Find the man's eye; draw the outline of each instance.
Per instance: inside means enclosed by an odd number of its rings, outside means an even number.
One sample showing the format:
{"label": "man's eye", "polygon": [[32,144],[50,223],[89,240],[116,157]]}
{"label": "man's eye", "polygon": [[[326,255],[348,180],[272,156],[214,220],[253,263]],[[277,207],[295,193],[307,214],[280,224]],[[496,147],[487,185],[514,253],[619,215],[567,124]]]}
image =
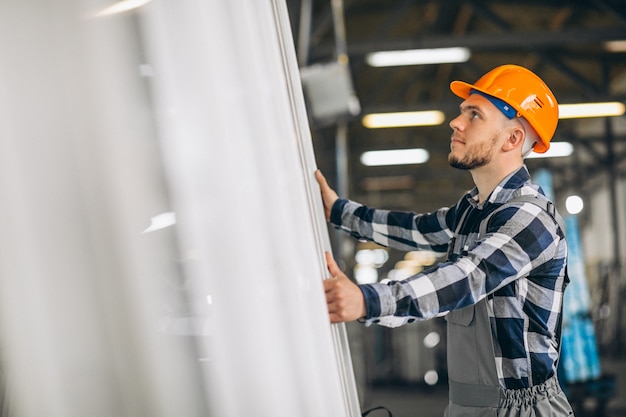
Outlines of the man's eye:
{"label": "man's eye", "polygon": [[480,117],[478,113],[474,111],[472,111],[471,114],[471,118],[473,119],[478,118]]}

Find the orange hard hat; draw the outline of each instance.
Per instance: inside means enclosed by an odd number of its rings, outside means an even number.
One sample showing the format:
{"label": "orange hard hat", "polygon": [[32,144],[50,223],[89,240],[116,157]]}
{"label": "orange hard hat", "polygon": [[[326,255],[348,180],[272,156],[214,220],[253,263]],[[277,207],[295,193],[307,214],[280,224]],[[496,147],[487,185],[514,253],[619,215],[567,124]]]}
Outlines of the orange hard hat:
{"label": "orange hard hat", "polygon": [[502,65],[488,72],[472,85],[461,81],[454,81],[450,84],[450,88],[454,94],[464,99],[468,98],[473,90],[492,96],[505,102],[517,111],[516,117],[524,117],[534,129],[541,140],[535,144],[533,150],[538,153],[543,153],[548,150],[558,122],[558,103],[553,93],[543,81],[531,71],[523,67],[515,65]]}

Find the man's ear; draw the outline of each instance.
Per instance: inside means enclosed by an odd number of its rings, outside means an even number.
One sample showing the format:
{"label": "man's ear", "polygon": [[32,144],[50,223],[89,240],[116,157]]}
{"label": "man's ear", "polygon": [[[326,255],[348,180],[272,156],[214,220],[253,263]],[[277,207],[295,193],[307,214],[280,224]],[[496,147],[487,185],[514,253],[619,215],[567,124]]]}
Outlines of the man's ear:
{"label": "man's ear", "polygon": [[522,149],[524,142],[526,133],[521,123],[514,123],[509,129],[508,136],[504,144],[504,150],[509,151],[517,148]]}

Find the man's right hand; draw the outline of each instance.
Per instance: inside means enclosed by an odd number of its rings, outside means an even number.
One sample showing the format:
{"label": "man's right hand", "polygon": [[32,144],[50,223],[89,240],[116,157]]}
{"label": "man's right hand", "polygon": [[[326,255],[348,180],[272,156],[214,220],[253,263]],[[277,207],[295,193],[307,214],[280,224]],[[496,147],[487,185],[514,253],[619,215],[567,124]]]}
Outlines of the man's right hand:
{"label": "man's right hand", "polygon": [[330,216],[331,210],[338,197],[337,193],[329,186],[325,178],[319,169],[315,171],[315,177],[320,187],[324,207],[324,211],[325,215],[327,221],[330,221]]}

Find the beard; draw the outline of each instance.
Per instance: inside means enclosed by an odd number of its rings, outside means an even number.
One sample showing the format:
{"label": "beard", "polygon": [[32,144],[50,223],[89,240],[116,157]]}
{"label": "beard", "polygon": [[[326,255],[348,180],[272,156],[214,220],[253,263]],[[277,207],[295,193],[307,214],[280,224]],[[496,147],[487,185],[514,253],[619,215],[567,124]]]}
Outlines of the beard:
{"label": "beard", "polygon": [[492,160],[493,150],[497,140],[495,136],[490,141],[480,144],[480,145],[470,149],[463,158],[456,157],[452,152],[448,155],[448,162],[451,167],[463,170],[472,170],[486,165]]}

